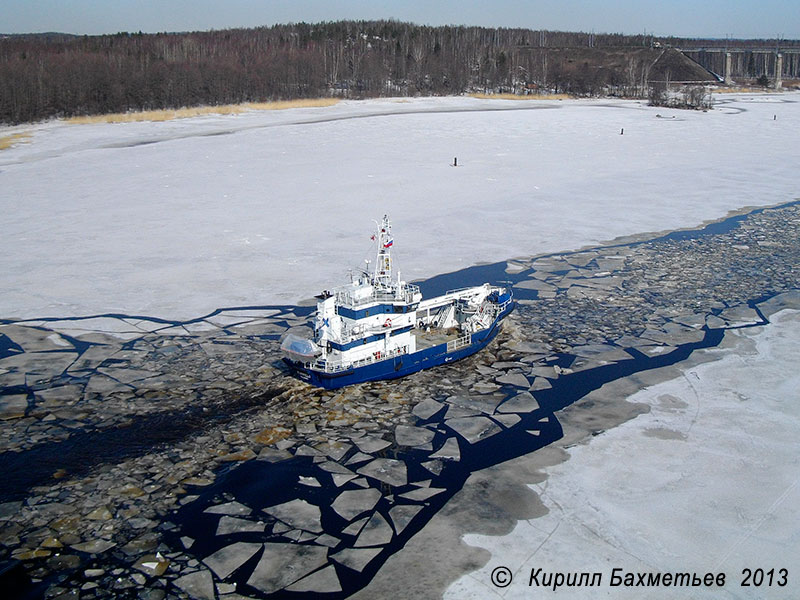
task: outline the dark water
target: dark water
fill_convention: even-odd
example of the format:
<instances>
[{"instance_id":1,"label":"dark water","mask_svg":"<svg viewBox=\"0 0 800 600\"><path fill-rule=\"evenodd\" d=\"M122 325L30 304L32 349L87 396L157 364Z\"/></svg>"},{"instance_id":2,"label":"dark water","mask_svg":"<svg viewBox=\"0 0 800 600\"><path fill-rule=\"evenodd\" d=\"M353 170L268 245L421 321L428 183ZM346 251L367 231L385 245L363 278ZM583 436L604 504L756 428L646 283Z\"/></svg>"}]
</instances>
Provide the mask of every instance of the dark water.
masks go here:
<instances>
[{"instance_id":1,"label":"dark water","mask_svg":"<svg viewBox=\"0 0 800 600\"><path fill-rule=\"evenodd\" d=\"M533 269L526 269L516 273L505 273L507 262L473 266L455 272L438 275L426 280L413 282L420 286L424 298L428 298L443 294L450 290L482 284L488 282L494 285L513 285L529 278ZM747 213L730 217L723 220L711 223L700 228L677 231L639 241L608 245L596 248L603 251L622 247L633 247L655 243L661 241L683 241L699 239L705 236L726 234L738 228L747 218L772 209L778 210L782 208L797 205L800 201L792 201L773 207L757 208ZM532 290L514 289L516 299L536 299L536 292ZM540 255L536 258L562 257L580 253L580 251L573 252L560 252Z\"/></svg>"},{"instance_id":2,"label":"dark water","mask_svg":"<svg viewBox=\"0 0 800 600\"><path fill-rule=\"evenodd\" d=\"M229 397L223 405L190 406L184 409L134 417L126 425L95 431L76 431L63 441L45 442L23 452L0 452L0 466L3 472L3 485L0 489L0 503L24 499L31 488L51 482L54 472L61 470L72 476L84 476L100 465L115 464L127 459L145 455L160 447L167 446L208 428L229 422L243 411L260 407L277 392L255 396Z\"/></svg>"},{"instance_id":3,"label":"dark water","mask_svg":"<svg viewBox=\"0 0 800 600\"><path fill-rule=\"evenodd\" d=\"M331 475L314 464L311 457L297 457L276 463L251 461L229 471L210 488L205 488L198 499L178 511L171 519L180 528L166 538L179 548L178 537L187 535L197 540L190 551L197 556L207 556L223 546L236 542L292 542L289 538L276 534L254 533L216 537L218 515L203 513L207 508L224 500L236 500L250 507L264 508L300 498L321 508L321 527L342 540L330 553L352 547L357 536L341 533L349 523L330 507L341 490L333 483ZM335 564L343 592L327 595L333 598L346 597L366 585L389 557L405 545L463 486L466 480L473 471L532 452L561 438L563 434L559 423L545 408L525 415L515 427L469 447L462 446L460 462L445 461L440 475L434 475L421 465L430 459L430 452L419 450L388 449L379 456L404 461L409 481L431 480L430 487L444 489L420 505L421 509L406 528L381 550L362 572ZM246 583L253 566L246 564L238 570L246 574L239 578L234 575L238 592L256 597L303 597L307 595L283 591L266 596ZM413 504L396 504L387 499L388 493L397 495L416 489L412 484L380 490L384 494L374 509L390 523L389 510L396 506L413 506ZM322 487L310 487L299 483L299 476L316 478ZM448 434L438 431L433 441L433 447L441 446ZM345 462L358 450L354 449L339 462ZM435 417L422 423L440 424ZM539 436L528 434L526 430L539 430ZM257 564L260 553L250 560ZM371 512L353 519L358 520Z\"/></svg>"},{"instance_id":4,"label":"dark water","mask_svg":"<svg viewBox=\"0 0 800 600\"><path fill-rule=\"evenodd\" d=\"M409 450L386 449L380 456L402 460L407 466L410 481L431 479L431 488L444 488L444 492L430 498L408 527L395 537L361 574L341 565L335 565L343 591L325 597L344 598L365 586L390 556L399 550L460 490L471 473L531 453L561 438L564 434L555 413L568 406L606 383L641 371L670 365L685 359L695 350L718 345L723 336L723 330L707 330L702 341L680 346L670 353L651 357L632 350L630 359L589 370L562 376L552 382L552 389L533 392L541 408L527 414L515 425L473 445L461 443L461 458L457 462L445 461L443 471L436 477L420 464L430 459L430 452ZM340 534L347 523L329 506L342 490L333 484L330 474L315 465L310 457L295 458L277 463L251 461L233 469L218 479L212 487L203 489L198 499L177 511L170 519L180 526L171 536L174 546L179 547L178 536L188 536L198 540L190 551L198 557L206 556L231 543L243 541L286 543L292 541L278 534L262 533L217 537L215 533L219 516L202 512L208 507L223 501L236 500L250 507L265 508L299 498L321 507L323 530L343 540L330 553L352 546L356 537ZM432 448L439 448L452 433L447 433L444 416L442 412L416 424L435 426L437 432ZM286 591L266 596L246 584L251 570L246 564L240 571L246 574L236 581L238 592L257 597L295 597ZM299 484L299 476L316 478L322 485L319 489ZM384 498L377 504L376 510L386 518L392 505ZM396 496L414 488L408 486L383 489L384 496L389 493ZM569 364L574 357L563 355L554 361ZM339 463L344 464L358 449L352 449ZM520 391L506 387L509 397ZM530 435L530 430L539 430L539 436ZM258 562L258 554L250 560Z\"/></svg>"},{"instance_id":5,"label":"dark water","mask_svg":"<svg viewBox=\"0 0 800 600\"><path fill-rule=\"evenodd\" d=\"M16 354L24 352L23 348L16 344L8 337L0 333L0 359Z\"/></svg>"}]
</instances>

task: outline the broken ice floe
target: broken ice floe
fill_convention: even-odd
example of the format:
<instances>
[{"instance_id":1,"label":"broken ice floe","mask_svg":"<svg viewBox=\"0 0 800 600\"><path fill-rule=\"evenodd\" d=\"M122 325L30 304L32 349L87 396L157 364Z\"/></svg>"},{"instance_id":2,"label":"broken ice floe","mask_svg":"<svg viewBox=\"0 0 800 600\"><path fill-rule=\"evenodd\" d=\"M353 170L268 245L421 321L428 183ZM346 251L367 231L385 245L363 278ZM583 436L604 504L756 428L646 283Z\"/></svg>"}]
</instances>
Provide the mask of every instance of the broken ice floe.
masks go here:
<instances>
[{"instance_id":1,"label":"broken ice floe","mask_svg":"<svg viewBox=\"0 0 800 600\"><path fill-rule=\"evenodd\" d=\"M745 260L769 265L769 271L748 265L749 272L787 282L795 261L796 223L761 214L752 222L786 229L787 240L771 247L751 241L733 255L725 236L711 236L701 252L678 241L664 240L608 251L585 251L544 260L514 261L513 270L524 278L516 289L539 300L521 305L498 342L471 360L393 383L361 386L344 392L310 392L300 384L277 405L260 409L255 421L208 429L211 437L197 445L215 464L257 457L262 468L280 467L285 458L306 456L289 492L281 492L279 504L268 494L241 500L234 489L220 493L206 455L183 450L153 471L143 468L136 478L93 492L113 494L133 506L168 506L169 491L181 486L177 503L196 517L197 527L163 522L158 530L174 532L174 553L162 561L157 554L156 513L132 514L106 497L76 517L42 502L37 514L76 551L96 557L121 552L130 558L131 584L156 576L194 597L234 595L235 585L252 583L250 590L284 590L300 593L338 593L353 581L339 578L341 568L359 572L383 559L425 522L451 494L451 485L484 461L504 459L541 446L561 433L552 409L576 375L584 381L605 366L624 363L630 367L704 341L707 331L763 323L761 313L747 305L755 288L745 277L719 277L730 261ZM174 324L135 318L104 317L96 322L40 321L0 325L0 384L8 391L0 396L3 447L21 449L124 423L155 410L207 406L282 378L265 357L277 356L275 339L286 327L302 325L305 317L277 308L276 312L222 311L205 320ZM123 517L137 538L123 541L83 532L81 524L116 522ZM61 541L48 539L30 548L32 537L18 536L13 556L45 561ZM274 570L280 556L295 553L299 568L283 577ZM9 507L20 523L31 523L34 506ZM55 480L51 485L55 495L72 493ZM737 242L746 241L749 231L739 231ZM102 329L84 330L89 323Z\"/></svg>"},{"instance_id":2,"label":"broken ice floe","mask_svg":"<svg viewBox=\"0 0 800 600\"><path fill-rule=\"evenodd\" d=\"M393 531L391 527L385 519L380 513L375 512L361 530L354 545L356 548L368 546L379 546L384 545L390 542L393 536Z\"/></svg>"},{"instance_id":3,"label":"broken ice floe","mask_svg":"<svg viewBox=\"0 0 800 600\"><path fill-rule=\"evenodd\" d=\"M327 563L328 549L320 546L301 544L277 543L264 543L261 558L248 580L247 584L266 594L273 593L286 587Z\"/></svg>"},{"instance_id":4,"label":"broken ice floe","mask_svg":"<svg viewBox=\"0 0 800 600\"><path fill-rule=\"evenodd\" d=\"M404 425L398 425L395 429L395 437L396 443L400 446L422 446L428 444L433 440L434 432L424 428Z\"/></svg>"},{"instance_id":5,"label":"broken ice floe","mask_svg":"<svg viewBox=\"0 0 800 600\"><path fill-rule=\"evenodd\" d=\"M232 573L246 562L262 548L262 544L256 543L237 542L224 547L204 559L203 562L221 579L225 579Z\"/></svg>"},{"instance_id":6,"label":"broken ice floe","mask_svg":"<svg viewBox=\"0 0 800 600\"><path fill-rule=\"evenodd\" d=\"M268 507L263 509L266 513L291 526L311 532L321 533L322 529L320 523L320 508L301 499L296 499L279 505Z\"/></svg>"},{"instance_id":7,"label":"broken ice floe","mask_svg":"<svg viewBox=\"0 0 800 600\"><path fill-rule=\"evenodd\" d=\"M332 504L332 508L341 516L347 520L351 520L355 517L373 508L381 498L381 492L375 489L367 489L363 490L350 490L344 491L336 498Z\"/></svg>"},{"instance_id":8,"label":"broken ice floe","mask_svg":"<svg viewBox=\"0 0 800 600\"><path fill-rule=\"evenodd\" d=\"M500 432L501 428L493 421L486 417L478 416L474 417L464 417L445 420L445 424L461 436L468 442L472 444L496 434Z\"/></svg>"},{"instance_id":9,"label":"broken ice floe","mask_svg":"<svg viewBox=\"0 0 800 600\"><path fill-rule=\"evenodd\" d=\"M397 487L405 485L407 482L406 464L402 461L391 459L382 459L378 458L373 460L358 470L359 474L371 477L386 484Z\"/></svg>"}]
</instances>

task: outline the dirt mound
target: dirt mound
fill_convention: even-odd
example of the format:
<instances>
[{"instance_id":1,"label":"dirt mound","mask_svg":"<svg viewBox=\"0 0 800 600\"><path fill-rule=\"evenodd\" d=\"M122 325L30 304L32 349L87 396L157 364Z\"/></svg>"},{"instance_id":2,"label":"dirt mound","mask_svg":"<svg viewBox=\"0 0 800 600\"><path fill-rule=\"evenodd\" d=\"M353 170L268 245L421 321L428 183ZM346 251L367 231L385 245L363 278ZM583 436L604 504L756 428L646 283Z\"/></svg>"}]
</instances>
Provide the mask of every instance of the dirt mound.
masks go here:
<instances>
[{"instance_id":1,"label":"dirt mound","mask_svg":"<svg viewBox=\"0 0 800 600\"><path fill-rule=\"evenodd\" d=\"M716 78L708 71L693 60L689 58L679 51L674 49L666 49L655 62L650 72L649 81L693 82L702 83L707 83L716 82Z\"/></svg>"}]
</instances>

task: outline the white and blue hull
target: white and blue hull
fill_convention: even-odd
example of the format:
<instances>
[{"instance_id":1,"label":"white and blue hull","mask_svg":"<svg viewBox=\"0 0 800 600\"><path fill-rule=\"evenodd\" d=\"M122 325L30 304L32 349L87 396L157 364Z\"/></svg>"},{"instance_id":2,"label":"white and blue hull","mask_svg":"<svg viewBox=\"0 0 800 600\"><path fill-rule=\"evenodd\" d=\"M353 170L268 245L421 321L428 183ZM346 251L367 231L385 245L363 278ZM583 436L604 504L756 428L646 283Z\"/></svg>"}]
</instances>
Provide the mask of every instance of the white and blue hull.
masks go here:
<instances>
[{"instance_id":1,"label":"white and blue hull","mask_svg":"<svg viewBox=\"0 0 800 600\"><path fill-rule=\"evenodd\" d=\"M413 353L400 355L374 362L366 365L331 372L315 369L310 365L284 358L285 362L298 378L318 387L333 389L365 382L400 378L422 370L463 359L478 352L487 346L495 337L499 331L502 319L513 310L513 303L509 298L505 307L489 328L471 334L471 339L468 345L449 351L447 342L417 351Z\"/></svg>"},{"instance_id":2,"label":"white and blue hull","mask_svg":"<svg viewBox=\"0 0 800 600\"><path fill-rule=\"evenodd\" d=\"M373 238L378 248L373 271L364 270L347 284L319 294L313 338L302 338L289 331L280 346L285 355L284 360L299 378L324 388L336 388L368 381L397 378L425 369L466 357L480 350L494 338L502 318L514 308L510 289L487 284L451 291L441 296L424 300L418 286L393 277L390 250L394 244L389 219L386 215Z\"/></svg>"}]
</instances>

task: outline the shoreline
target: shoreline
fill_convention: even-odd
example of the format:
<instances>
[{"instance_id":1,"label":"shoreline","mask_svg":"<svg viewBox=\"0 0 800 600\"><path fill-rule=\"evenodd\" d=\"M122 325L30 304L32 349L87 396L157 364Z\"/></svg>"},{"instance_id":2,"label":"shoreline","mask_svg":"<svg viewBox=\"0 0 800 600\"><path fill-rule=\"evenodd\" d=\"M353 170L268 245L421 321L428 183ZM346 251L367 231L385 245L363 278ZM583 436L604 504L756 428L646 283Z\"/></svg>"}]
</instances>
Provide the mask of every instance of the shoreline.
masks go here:
<instances>
[{"instance_id":1,"label":"shoreline","mask_svg":"<svg viewBox=\"0 0 800 600\"><path fill-rule=\"evenodd\" d=\"M35 128L53 124L91 124L106 123L110 124L151 122L158 123L168 120L200 118L208 116L237 116L249 111L294 109L301 108L326 108L342 102L363 103L386 101L405 103L420 99L468 99L513 102L614 101L622 100L643 103L647 98L612 96L601 96L585 97L559 93L517 95L501 93L488 94L472 92L458 94L423 96L383 96L363 98L346 98L333 96L287 100L270 100L259 102L244 102L236 104L209 105L205 104L159 109L142 109L119 113L99 113L66 117L52 117L39 120L16 123L0 122L0 137L17 129ZM714 88L709 91L715 97L779 96L799 92L799 87L785 87L779 90L744 86L736 88ZM653 107L668 110L694 110L672 107Z\"/></svg>"}]
</instances>

